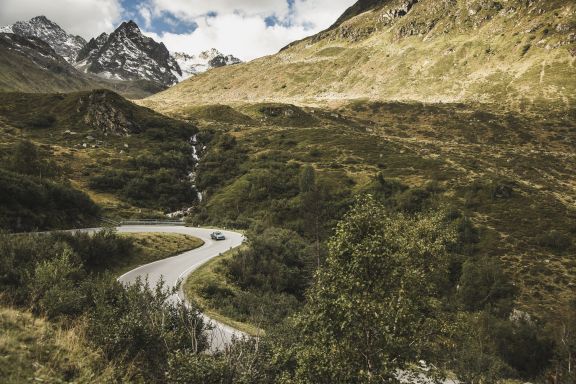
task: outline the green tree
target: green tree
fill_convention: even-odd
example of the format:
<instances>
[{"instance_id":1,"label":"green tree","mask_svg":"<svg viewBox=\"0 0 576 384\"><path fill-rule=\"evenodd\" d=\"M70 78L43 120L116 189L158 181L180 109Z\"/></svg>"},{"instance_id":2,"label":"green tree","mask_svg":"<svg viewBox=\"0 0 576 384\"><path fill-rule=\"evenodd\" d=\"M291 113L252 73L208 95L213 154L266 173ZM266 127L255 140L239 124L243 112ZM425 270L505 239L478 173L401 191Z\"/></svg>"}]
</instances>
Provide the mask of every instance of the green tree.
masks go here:
<instances>
[{"instance_id":1,"label":"green tree","mask_svg":"<svg viewBox=\"0 0 576 384\"><path fill-rule=\"evenodd\" d=\"M485 308L503 316L507 316L512 308L513 303L516 293L516 289L511 280L502 269L498 259L484 257L476 260L470 259L464 263L458 291L458 297L464 309L471 311L477 311Z\"/></svg>"},{"instance_id":2,"label":"green tree","mask_svg":"<svg viewBox=\"0 0 576 384\"><path fill-rule=\"evenodd\" d=\"M316 176L314 168L308 165L303 167L299 178L300 200L300 210L304 225L304 230L307 236L314 239L317 267L321 266L321 253L320 242L322 225L321 224L323 207L322 206L322 195L316 182Z\"/></svg>"},{"instance_id":3,"label":"green tree","mask_svg":"<svg viewBox=\"0 0 576 384\"><path fill-rule=\"evenodd\" d=\"M308 295L308 303L296 322L302 331L301 342L295 347L296 379L308 383L380 383L394 380L397 371L422 358L428 345L439 332L439 305L437 285L447 276L447 244L455 240L455 234L445 227L442 215L438 214L411 216L387 214L385 207L370 196L361 198L339 224L334 237L329 243L329 252L325 265L317 273L315 282Z\"/></svg>"}]
</instances>

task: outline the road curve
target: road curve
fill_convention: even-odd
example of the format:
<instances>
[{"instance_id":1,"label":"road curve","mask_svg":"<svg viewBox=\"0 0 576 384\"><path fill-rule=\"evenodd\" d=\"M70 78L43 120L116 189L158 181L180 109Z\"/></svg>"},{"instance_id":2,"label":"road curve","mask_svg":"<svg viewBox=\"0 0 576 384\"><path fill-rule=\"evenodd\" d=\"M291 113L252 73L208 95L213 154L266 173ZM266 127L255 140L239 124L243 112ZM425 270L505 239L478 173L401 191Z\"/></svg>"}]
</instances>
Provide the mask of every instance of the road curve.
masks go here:
<instances>
[{"instance_id":1,"label":"road curve","mask_svg":"<svg viewBox=\"0 0 576 384\"><path fill-rule=\"evenodd\" d=\"M117 228L119 233L139 233L146 232L182 234L189 235L202 239L205 244L200 247L182 254L138 267L122 275L118 280L125 284L131 284L139 278L147 280L152 287L162 278L168 287L175 287L179 281L184 281L188 275L205 263L222 253L241 245L244 240L243 235L236 232L222 231L227 239L219 241L215 241L210 238L211 229L176 226L122 226ZM215 351L221 350L230 343L233 337L242 337L246 335L241 332L204 316L215 328L209 333L211 350ZM179 293L172 299L185 301L185 297L181 287Z\"/></svg>"}]
</instances>

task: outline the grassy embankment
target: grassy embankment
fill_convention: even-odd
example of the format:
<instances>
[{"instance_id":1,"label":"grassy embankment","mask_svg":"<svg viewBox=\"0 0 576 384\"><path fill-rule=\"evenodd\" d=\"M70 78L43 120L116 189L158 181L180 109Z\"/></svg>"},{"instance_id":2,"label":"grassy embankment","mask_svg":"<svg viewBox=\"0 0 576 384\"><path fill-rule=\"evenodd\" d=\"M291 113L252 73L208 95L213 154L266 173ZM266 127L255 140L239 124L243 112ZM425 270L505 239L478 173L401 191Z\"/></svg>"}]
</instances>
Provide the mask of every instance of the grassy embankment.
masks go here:
<instances>
[{"instance_id":1,"label":"grassy embankment","mask_svg":"<svg viewBox=\"0 0 576 384\"><path fill-rule=\"evenodd\" d=\"M212 301L210 295L205 293L207 289L226 289L234 291L239 289L227 280L223 272L222 261L231 259L239 250L232 250L221 255L204 264L190 275L184 284L184 290L188 299L193 302L199 305L203 312L211 318L217 321L246 333L252 336L260 336L265 332L256 325L233 319L236 316L229 314L235 312L232 307L222 308Z\"/></svg>"},{"instance_id":2,"label":"grassy embankment","mask_svg":"<svg viewBox=\"0 0 576 384\"><path fill-rule=\"evenodd\" d=\"M131 234L123 234L121 235L132 240L135 250L132 255L123 260L121 265L117 265L114 270L115 273L121 274L130 270L138 266L146 264L173 256L201 247L204 243L201 239L191 236L182 234L162 233L135 233Z\"/></svg>"}]
</instances>

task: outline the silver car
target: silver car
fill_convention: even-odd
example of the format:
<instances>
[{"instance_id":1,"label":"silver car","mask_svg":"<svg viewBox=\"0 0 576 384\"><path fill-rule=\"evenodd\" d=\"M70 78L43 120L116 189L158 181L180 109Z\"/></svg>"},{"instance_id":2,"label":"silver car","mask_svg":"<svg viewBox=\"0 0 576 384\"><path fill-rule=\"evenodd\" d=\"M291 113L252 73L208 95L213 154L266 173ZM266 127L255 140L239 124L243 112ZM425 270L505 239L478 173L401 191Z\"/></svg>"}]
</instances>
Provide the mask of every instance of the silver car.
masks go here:
<instances>
[{"instance_id":1,"label":"silver car","mask_svg":"<svg viewBox=\"0 0 576 384\"><path fill-rule=\"evenodd\" d=\"M225 237L223 233L218 231L214 231L216 232L212 232L210 236L211 236L211 239L216 240L225 240Z\"/></svg>"}]
</instances>

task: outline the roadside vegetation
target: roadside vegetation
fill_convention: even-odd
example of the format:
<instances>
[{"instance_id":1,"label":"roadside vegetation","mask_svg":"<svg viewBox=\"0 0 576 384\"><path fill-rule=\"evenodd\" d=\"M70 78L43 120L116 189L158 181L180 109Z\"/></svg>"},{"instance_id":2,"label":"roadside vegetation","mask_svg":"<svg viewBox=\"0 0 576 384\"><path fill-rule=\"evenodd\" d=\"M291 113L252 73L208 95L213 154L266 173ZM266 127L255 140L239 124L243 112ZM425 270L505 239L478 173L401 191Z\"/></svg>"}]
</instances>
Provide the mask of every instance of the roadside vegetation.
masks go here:
<instances>
[{"instance_id":1,"label":"roadside vegetation","mask_svg":"<svg viewBox=\"0 0 576 384\"><path fill-rule=\"evenodd\" d=\"M168 304L165 299L173 293L160 284L156 287L149 287L142 281L126 289L116 281L117 274L140 263L167 257L202 244L199 239L178 235L152 234L119 235L110 230L103 230L92 235L81 233L57 233L41 235L0 235L0 287L2 291L0 312L1 326L0 350L6 358L0 359L0 371L8 384L32 381L61 382L160 382L173 349L197 355L208 347L206 336L202 332L206 326L196 310L175 304Z\"/></svg>"},{"instance_id":2,"label":"roadside vegetation","mask_svg":"<svg viewBox=\"0 0 576 384\"><path fill-rule=\"evenodd\" d=\"M266 329L266 338L273 340L275 331L286 337L285 321L305 311L318 269L325 267L329 253L328 240L335 235L336 224L352 206L356 195L369 193L391 218L401 214L410 217L439 211L445 218L446 231L455 231L455 240L446 246L447 262L437 304L447 331L429 346L431 354L443 354L446 359L435 363L472 382L493 382L504 379L533 380L557 369L565 383L571 380L565 366L570 357L559 358L564 342L553 329L567 327L566 320L557 321L558 313L572 313L574 298L570 288L574 278L569 254L574 251L574 195L561 181L575 170L569 149L574 141L568 116L555 116L485 113L463 105L432 105L370 102L359 100L330 113L317 109L302 109L290 105L238 106L235 110L251 118L240 121L237 114L228 124L197 108L189 113L207 133L202 135L210 143L199 167L199 187L208 197L190 221L246 229L249 247L216 260L189 281L190 294L214 315ZM531 142L537 139L545 142L551 152L533 152ZM331 382L349 382L340 375ZM540 124L549 126L545 139ZM322 372L310 382L321 382ZM187 110L174 114L186 118Z\"/></svg>"}]
</instances>

